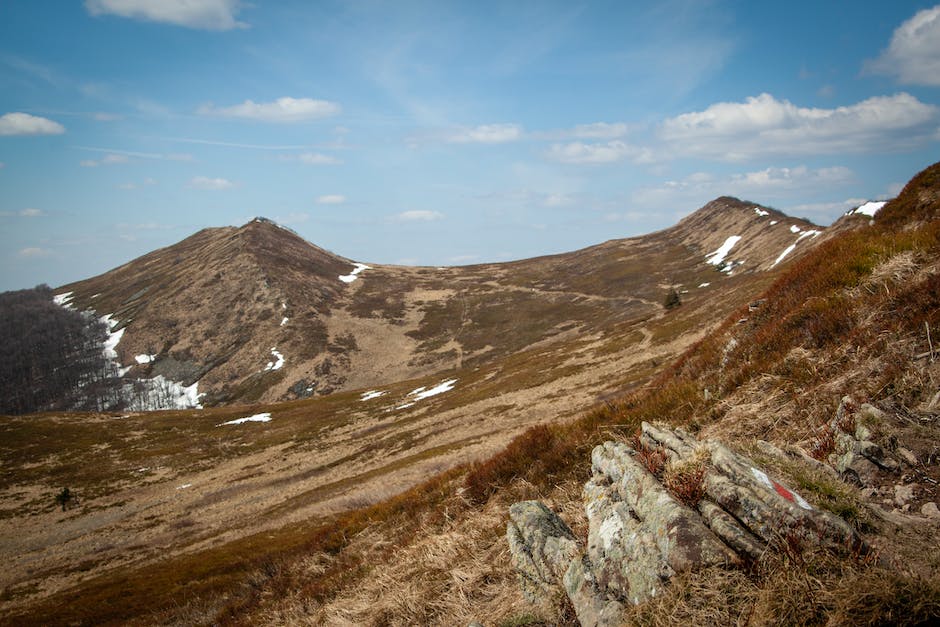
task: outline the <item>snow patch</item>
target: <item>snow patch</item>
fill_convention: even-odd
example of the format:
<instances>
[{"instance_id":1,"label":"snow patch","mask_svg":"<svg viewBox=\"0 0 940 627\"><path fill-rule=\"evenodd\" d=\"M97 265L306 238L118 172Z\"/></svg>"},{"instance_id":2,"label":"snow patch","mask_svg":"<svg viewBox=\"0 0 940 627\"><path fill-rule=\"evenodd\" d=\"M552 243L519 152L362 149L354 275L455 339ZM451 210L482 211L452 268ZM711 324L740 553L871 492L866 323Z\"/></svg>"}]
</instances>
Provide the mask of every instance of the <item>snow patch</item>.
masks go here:
<instances>
[{"instance_id":1,"label":"snow patch","mask_svg":"<svg viewBox=\"0 0 940 627\"><path fill-rule=\"evenodd\" d=\"M289 318L287 317L283 317L281 323L280 321L280 326L282 326L286 325L289 320Z\"/></svg>"},{"instance_id":2,"label":"snow patch","mask_svg":"<svg viewBox=\"0 0 940 627\"><path fill-rule=\"evenodd\" d=\"M386 394L386 391L381 391L371 390L373 391L368 391L361 394L360 401L367 401L376 398L380 397Z\"/></svg>"},{"instance_id":3,"label":"snow patch","mask_svg":"<svg viewBox=\"0 0 940 627\"><path fill-rule=\"evenodd\" d=\"M877 212L888 202L884 201L874 202L870 201L850 211L845 215L856 214L863 214L873 218Z\"/></svg>"},{"instance_id":4,"label":"snow patch","mask_svg":"<svg viewBox=\"0 0 940 627\"><path fill-rule=\"evenodd\" d=\"M192 485L191 483L186 483L176 487L177 490L187 489L193 486Z\"/></svg>"},{"instance_id":5,"label":"snow patch","mask_svg":"<svg viewBox=\"0 0 940 627\"><path fill-rule=\"evenodd\" d=\"M769 215L769 212L762 210L758 207L753 207L753 209L758 216L760 217L764 217Z\"/></svg>"},{"instance_id":6,"label":"snow patch","mask_svg":"<svg viewBox=\"0 0 940 627\"><path fill-rule=\"evenodd\" d=\"M100 321L108 326L108 336L105 340L103 346L103 354L106 359L115 363L118 367L119 375L123 377L129 369L129 367L122 367L120 363L116 349L125 331L125 327L117 331L112 331L120 322L112 317L112 313L101 317Z\"/></svg>"},{"instance_id":7,"label":"snow patch","mask_svg":"<svg viewBox=\"0 0 940 627\"><path fill-rule=\"evenodd\" d=\"M704 288L710 286L710 282L704 282L699 285L698 288Z\"/></svg>"},{"instance_id":8,"label":"snow patch","mask_svg":"<svg viewBox=\"0 0 940 627\"><path fill-rule=\"evenodd\" d=\"M808 230L810 231L805 231L801 233L797 240L797 242L807 237L816 237L821 234L821 231L815 230Z\"/></svg>"},{"instance_id":9,"label":"snow patch","mask_svg":"<svg viewBox=\"0 0 940 627\"><path fill-rule=\"evenodd\" d=\"M397 409L404 409L415 405L418 401L453 390L458 379L448 379L429 389L424 386L417 388L406 395L406 402L394 408Z\"/></svg>"},{"instance_id":10,"label":"snow patch","mask_svg":"<svg viewBox=\"0 0 940 627\"><path fill-rule=\"evenodd\" d=\"M354 268L350 274L346 275L342 275L337 278L347 284L354 282L357 279L359 274L364 270L372 268L366 264L358 263L354 263Z\"/></svg>"},{"instance_id":11,"label":"snow patch","mask_svg":"<svg viewBox=\"0 0 940 627\"><path fill-rule=\"evenodd\" d=\"M452 390L458 379L449 379L430 389L423 387L418 388L412 391L408 396L413 396L415 401L421 400Z\"/></svg>"},{"instance_id":12,"label":"snow patch","mask_svg":"<svg viewBox=\"0 0 940 627\"><path fill-rule=\"evenodd\" d=\"M792 233L799 233L802 231L801 230L798 226L794 225L791 225L789 229Z\"/></svg>"},{"instance_id":13,"label":"snow patch","mask_svg":"<svg viewBox=\"0 0 940 627\"><path fill-rule=\"evenodd\" d=\"M156 358L156 355L142 354L135 356L135 360L137 364L148 364L154 362Z\"/></svg>"},{"instance_id":14,"label":"snow patch","mask_svg":"<svg viewBox=\"0 0 940 627\"><path fill-rule=\"evenodd\" d=\"M771 222L770 220L770 225L773 226L777 224L778 224L779 221L777 220L772 220Z\"/></svg>"},{"instance_id":15,"label":"snow patch","mask_svg":"<svg viewBox=\"0 0 940 627\"><path fill-rule=\"evenodd\" d=\"M182 383L166 379L162 374L149 379L137 379L130 383L124 384L122 389L124 398L130 399L127 408L132 411L149 411L171 409L203 409L200 400L203 395L198 392L198 381L186 387Z\"/></svg>"},{"instance_id":16,"label":"snow patch","mask_svg":"<svg viewBox=\"0 0 940 627\"><path fill-rule=\"evenodd\" d=\"M276 346L271 348L271 354L275 357L275 361L269 361L265 367L263 371L275 371L280 369L285 364L285 359L283 355L277 351Z\"/></svg>"},{"instance_id":17,"label":"snow patch","mask_svg":"<svg viewBox=\"0 0 940 627\"><path fill-rule=\"evenodd\" d=\"M795 243L787 247L770 266L773 267L780 263L781 261L795 249L796 245Z\"/></svg>"},{"instance_id":18,"label":"snow patch","mask_svg":"<svg viewBox=\"0 0 940 627\"><path fill-rule=\"evenodd\" d=\"M820 235L822 231L816 230L810 230L801 232L797 229L798 230L793 232L800 232L800 233L796 241L785 249L770 266L771 268L775 266L785 259L796 247L796 244L805 238L810 237L814 238ZM791 232L795 227L791 227Z\"/></svg>"},{"instance_id":19,"label":"snow patch","mask_svg":"<svg viewBox=\"0 0 940 627\"><path fill-rule=\"evenodd\" d=\"M70 302L73 298L73 291L69 291L54 296L53 301L55 304L63 307L69 309L73 308Z\"/></svg>"},{"instance_id":20,"label":"snow patch","mask_svg":"<svg viewBox=\"0 0 940 627\"><path fill-rule=\"evenodd\" d=\"M250 416L229 421L217 424L216 426L235 425L251 422L267 422L271 421L271 416L270 412L265 412Z\"/></svg>"},{"instance_id":21,"label":"snow patch","mask_svg":"<svg viewBox=\"0 0 940 627\"><path fill-rule=\"evenodd\" d=\"M740 236L734 235L727 238L721 247L720 247L706 258L707 263L717 266L721 264L734 245L735 246L742 238Z\"/></svg>"}]
</instances>

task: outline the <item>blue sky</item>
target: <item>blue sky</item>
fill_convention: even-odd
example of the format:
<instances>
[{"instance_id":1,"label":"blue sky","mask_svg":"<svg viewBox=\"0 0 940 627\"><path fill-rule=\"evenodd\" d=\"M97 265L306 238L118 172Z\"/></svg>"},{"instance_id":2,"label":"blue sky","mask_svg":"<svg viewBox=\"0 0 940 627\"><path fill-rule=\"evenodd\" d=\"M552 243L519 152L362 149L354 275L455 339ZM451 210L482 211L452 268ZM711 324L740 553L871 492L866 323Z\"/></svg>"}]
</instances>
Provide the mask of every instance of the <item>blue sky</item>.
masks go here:
<instances>
[{"instance_id":1,"label":"blue sky","mask_svg":"<svg viewBox=\"0 0 940 627\"><path fill-rule=\"evenodd\" d=\"M97 274L208 226L239 225L260 214L289 226L311 242L357 261L430 265L500 261L563 251L664 228L719 195L736 195L824 224L866 199L890 198L914 174L940 157L940 6L927 2L549 2L134 0L11 0L0 4L0 290L65 283Z\"/></svg>"}]
</instances>

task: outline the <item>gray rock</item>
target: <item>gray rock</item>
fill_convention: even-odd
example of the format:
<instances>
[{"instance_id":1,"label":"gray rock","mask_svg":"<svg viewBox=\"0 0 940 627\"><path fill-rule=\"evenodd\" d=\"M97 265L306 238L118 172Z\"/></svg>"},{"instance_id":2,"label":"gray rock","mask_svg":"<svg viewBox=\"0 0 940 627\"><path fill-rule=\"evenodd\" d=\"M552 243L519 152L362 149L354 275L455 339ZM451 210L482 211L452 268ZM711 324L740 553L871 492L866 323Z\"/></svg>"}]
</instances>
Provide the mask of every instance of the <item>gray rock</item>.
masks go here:
<instances>
[{"instance_id":1,"label":"gray rock","mask_svg":"<svg viewBox=\"0 0 940 627\"><path fill-rule=\"evenodd\" d=\"M894 502L900 507L902 507L914 499L915 485L913 484L899 484L894 486Z\"/></svg>"},{"instance_id":2,"label":"gray rock","mask_svg":"<svg viewBox=\"0 0 940 627\"><path fill-rule=\"evenodd\" d=\"M922 505L920 509L921 514L929 518L936 520L940 520L940 510L935 502L927 502Z\"/></svg>"},{"instance_id":3,"label":"gray rock","mask_svg":"<svg viewBox=\"0 0 940 627\"><path fill-rule=\"evenodd\" d=\"M887 418L886 413L871 404L865 403L860 406L858 413L858 420L868 425L876 424L874 425L882 424Z\"/></svg>"},{"instance_id":4,"label":"gray rock","mask_svg":"<svg viewBox=\"0 0 940 627\"><path fill-rule=\"evenodd\" d=\"M523 501L510 506L507 533L512 560L519 577L524 595L530 602L539 603L546 601L557 587L572 560L579 558L581 553L574 536L569 527L552 511L539 501Z\"/></svg>"},{"instance_id":5,"label":"gray rock","mask_svg":"<svg viewBox=\"0 0 940 627\"><path fill-rule=\"evenodd\" d=\"M570 529L559 516L538 501L517 502L510 507L507 533L512 561L517 572L524 595L531 603L548 606L561 584L571 600L580 623L585 626L614 626L622 623L622 605L615 599L608 599L608 595L599 587L589 560L581 551Z\"/></svg>"},{"instance_id":6,"label":"gray rock","mask_svg":"<svg viewBox=\"0 0 940 627\"><path fill-rule=\"evenodd\" d=\"M642 530L650 533L666 565L675 572L684 572L700 566L738 563L737 556L708 529L700 515L675 499L664 486L634 458L632 449L623 444L608 442L595 448L592 454L592 466L596 477L601 474L610 479L619 497L631 512L642 524Z\"/></svg>"},{"instance_id":7,"label":"gray rock","mask_svg":"<svg viewBox=\"0 0 940 627\"><path fill-rule=\"evenodd\" d=\"M512 559L527 599L545 605L562 590L570 599L581 625L621 625L625 604L637 604L658 595L674 574L712 566L731 566L759 558L783 538L802 547L822 546L839 552L851 550L867 551L863 541L845 521L827 512L817 510L800 495L773 478L747 458L716 442L700 442L684 431L666 429L642 423L640 445L663 450L674 468L682 466L705 468L703 483L705 496L692 508L682 503L640 462L636 451L622 443L606 442L592 450L592 477L583 488L583 501L589 525L586 551L582 551L569 527L549 508L532 500L511 505L507 533ZM843 434L845 472L877 471L875 464L862 454L863 449L873 455L878 451L862 445L849 434ZM799 453L786 453L774 447L773 454L800 460Z\"/></svg>"},{"instance_id":8,"label":"gray rock","mask_svg":"<svg viewBox=\"0 0 940 627\"><path fill-rule=\"evenodd\" d=\"M838 457L835 466L841 477L849 483L853 483L861 487L870 486L877 482L879 467L867 458L859 454L852 452L848 452Z\"/></svg>"},{"instance_id":9,"label":"gray rock","mask_svg":"<svg viewBox=\"0 0 940 627\"><path fill-rule=\"evenodd\" d=\"M903 462L912 467L915 467L919 465L919 461L915 454L908 449L904 447L899 447L896 452Z\"/></svg>"}]
</instances>

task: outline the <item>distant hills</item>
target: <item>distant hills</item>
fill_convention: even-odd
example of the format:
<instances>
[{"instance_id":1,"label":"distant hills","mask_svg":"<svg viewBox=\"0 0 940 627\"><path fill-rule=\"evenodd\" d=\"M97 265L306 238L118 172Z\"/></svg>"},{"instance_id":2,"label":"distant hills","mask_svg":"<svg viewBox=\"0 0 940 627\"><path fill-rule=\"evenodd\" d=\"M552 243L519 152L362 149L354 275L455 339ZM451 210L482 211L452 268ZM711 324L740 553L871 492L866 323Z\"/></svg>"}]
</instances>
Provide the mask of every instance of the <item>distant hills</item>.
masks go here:
<instances>
[{"instance_id":1,"label":"distant hills","mask_svg":"<svg viewBox=\"0 0 940 627\"><path fill-rule=\"evenodd\" d=\"M769 271L805 253L819 241L825 229L753 203L724 196L709 203L669 229L643 236L611 241L574 252L507 263L444 268L392 266L354 262L309 243L290 230L261 217L239 227L205 229L176 244L147 254L104 274L57 288L72 307L110 317L113 333L122 332L114 350L129 379L154 379L178 386L176 392L151 399L149 408L218 404L282 401L369 387L490 361L553 339L573 329L592 334L612 325L657 314L668 290L674 288L693 303L723 290L728 281Z\"/></svg>"}]
</instances>

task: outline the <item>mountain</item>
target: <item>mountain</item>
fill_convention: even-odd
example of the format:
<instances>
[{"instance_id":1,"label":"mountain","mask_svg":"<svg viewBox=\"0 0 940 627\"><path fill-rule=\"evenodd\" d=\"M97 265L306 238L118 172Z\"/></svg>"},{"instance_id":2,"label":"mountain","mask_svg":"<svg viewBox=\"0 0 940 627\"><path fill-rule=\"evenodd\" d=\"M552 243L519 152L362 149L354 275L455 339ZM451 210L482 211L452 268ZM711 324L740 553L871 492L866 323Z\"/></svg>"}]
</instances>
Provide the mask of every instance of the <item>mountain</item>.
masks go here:
<instances>
[{"instance_id":1,"label":"mountain","mask_svg":"<svg viewBox=\"0 0 940 627\"><path fill-rule=\"evenodd\" d=\"M663 385L656 377L683 352L693 350L714 330L761 310L761 292L830 243L817 227L751 203L721 197L669 229L641 237L613 240L575 252L507 263L450 268L411 268L355 263L324 251L266 220L257 220L238 228L210 229L95 278L59 288L60 301L116 321L111 338L129 376L165 375L199 387L206 409L145 412L118 409L90 414L50 413L0 418L0 551L9 566L0 576L8 618L28 623L162 622L153 609L180 603L205 603L206 624L218 622L216 609L255 602L235 590L261 590L272 600L286 590L301 590L324 602L339 590L337 577L359 578L374 563L389 564L399 544L423 548L416 534L446 532L452 523L487 542L506 527L497 504L511 493L549 484L579 494L578 479L586 441L620 432L618 408ZM684 415L698 398L677 396L658 406L664 417ZM302 623L302 616L255 617L248 622ZM349 542L368 542L370 532L378 539L365 554L349 549ZM681 305L663 306L674 289ZM197 623L203 619L174 617L165 621ZM479 509L492 493L494 505ZM57 503L66 486L70 498Z\"/></svg>"},{"instance_id":2,"label":"mountain","mask_svg":"<svg viewBox=\"0 0 940 627\"><path fill-rule=\"evenodd\" d=\"M61 287L73 307L109 316L114 333L122 332L117 348L119 362L136 378L162 377L186 387L196 384L203 405L282 401L370 387L489 361L574 333L595 333L614 325L657 315L667 289L684 290L684 300L701 301L731 276L752 276L807 251L823 229L762 206L725 197L712 201L670 229L645 236L611 241L579 251L509 263L445 268L418 268L357 263L324 250L262 217L238 228L205 229L175 245L153 252L97 277Z\"/></svg>"}]
</instances>

